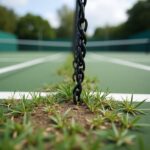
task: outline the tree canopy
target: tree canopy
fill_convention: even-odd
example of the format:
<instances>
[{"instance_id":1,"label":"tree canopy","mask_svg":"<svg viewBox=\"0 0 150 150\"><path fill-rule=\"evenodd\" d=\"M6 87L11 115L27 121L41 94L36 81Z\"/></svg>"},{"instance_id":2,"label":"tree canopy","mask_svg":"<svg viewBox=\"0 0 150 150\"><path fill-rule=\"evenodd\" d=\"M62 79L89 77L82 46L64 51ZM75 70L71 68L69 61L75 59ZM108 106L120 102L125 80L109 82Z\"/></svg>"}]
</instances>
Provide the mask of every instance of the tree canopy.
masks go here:
<instances>
[{"instance_id":1,"label":"tree canopy","mask_svg":"<svg viewBox=\"0 0 150 150\"><path fill-rule=\"evenodd\" d=\"M57 37L60 38L68 38L72 37L73 33L73 25L74 15L74 11L70 9L65 5L59 10L58 11L58 15L60 23L60 25L56 32L57 32Z\"/></svg>"},{"instance_id":2,"label":"tree canopy","mask_svg":"<svg viewBox=\"0 0 150 150\"><path fill-rule=\"evenodd\" d=\"M95 32L93 36L94 38L107 39L118 39L127 38L132 35L146 30L150 30L150 0L145 0L141 1L138 1L132 8L127 11L128 17L127 21L117 26L113 26L99 27L95 30Z\"/></svg>"},{"instance_id":3,"label":"tree canopy","mask_svg":"<svg viewBox=\"0 0 150 150\"><path fill-rule=\"evenodd\" d=\"M126 24L126 28L128 31L130 35L146 30L149 30L150 28L150 0L147 0L143 1L139 1L127 12L129 17L126 23L124 24Z\"/></svg>"},{"instance_id":4,"label":"tree canopy","mask_svg":"<svg viewBox=\"0 0 150 150\"><path fill-rule=\"evenodd\" d=\"M102 40L117 39L122 39L126 37L127 36L127 32L125 30L125 24L123 24L125 23L121 24L117 26L108 26L96 28L96 29L93 36L94 38L98 38Z\"/></svg>"},{"instance_id":5,"label":"tree canopy","mask_svg":"<svg viewBox=\"0 0 150 150\"><path fill-rule=\"evenodd\" d=\"M74 11L65 5L57 11L60 24L60 26L56 29L52 28L49 22L41 17L41 16L34 15L30 13L27 14L21 17L17 16L16 15L12 10L10 10L3 6L0 6L0 18L1 16L0 23L0 30L7 32L13 33L17 35L19 39L43 39L56 38L54 37L61 38L71 38L73 33L73 29Z\"/></svg>"},{"instance_id":6,"label":"tree canopy","mask_svg":"<svg viewBox=\"0 0 150 150\"><path fill-rule=\"evenodd\" d=\"M3 6L0 6L0 30L7 32L14 33L16 29L17 19L17 17L13 10L10 10Z\"/></svg>"},{"instance_id":7,"label":"tree canopy","mask_svg":"<svg viewBox=\"0 0 150 150\"><path fill-rule=\"evenodd\" d=\"M52 28L49 24L47 20L42 19L40 16L36 16L31 14L28 14L22 17L18 20L16 34L17 34L19 38L24 39L41 39L41 40L43 39L54 38L55 36L54 30Z\"/></svg>"}]
</instances>

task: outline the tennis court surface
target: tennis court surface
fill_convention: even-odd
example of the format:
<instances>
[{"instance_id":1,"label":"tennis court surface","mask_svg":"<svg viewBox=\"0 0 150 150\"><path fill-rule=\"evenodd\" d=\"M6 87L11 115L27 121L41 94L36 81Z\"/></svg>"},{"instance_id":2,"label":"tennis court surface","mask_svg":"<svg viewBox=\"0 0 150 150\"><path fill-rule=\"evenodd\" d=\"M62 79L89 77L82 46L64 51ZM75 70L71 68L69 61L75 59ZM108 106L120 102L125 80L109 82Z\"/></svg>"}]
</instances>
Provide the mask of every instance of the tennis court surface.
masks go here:
<instances>
[{"instance_id":1,"label":"tennis court surface","mask_svg":"<svg viewBox=\"0 0 150 150\"><path fill-rule=\"evenodd\" d=\"M94 75L99 78L99 86L104 90L108 89L112 92L123 93L130 93L149 94L150 92L150 55L148 55L144 53L128 53L122 52L123 53L114 52L116 53L111 53L107 52L109 53L89 53L89 54L86 60L87 60L87 69L89 74Z\"/></svg>"},{"instance_id":2,"label":"tennis court surface","mask_svg":"<svg viewBox=\"0 0 150 150\"><path fill-rule=\"evenodd\" d=\"M116 52L115 53L105 52L88 52L86 58L86 74L97 78L99 87L104 91L108 90L114 93L123 93L150 94L150 55L143 53L130 53L124 52L120 53ZM45 85L55 83L63 80L61 77L57 76L57 69L62 65L69 53L65 52L18 52L12 53L8 52L4 52L0 54L0 91L36 91L41 88Z\"/></svg>"},{"instance_id":3,"label":"tennis court surface","mask_svg":"<svg viewBox=\"0 0 150 150\"><path fill-rule=\"evenodd\" d=\"M56 53L52 52L48 53L37 52L39 53L33 52L17 52L15 53L1 53L0 58L0 68L1 66L0 73L0 91L34 91L39 90L43 86L48 84L55 83L58 81L62 80L60 77L56 76L56 71L64 61L66 56L66 54L62 53Z\"/></svg>"}]
</instances>

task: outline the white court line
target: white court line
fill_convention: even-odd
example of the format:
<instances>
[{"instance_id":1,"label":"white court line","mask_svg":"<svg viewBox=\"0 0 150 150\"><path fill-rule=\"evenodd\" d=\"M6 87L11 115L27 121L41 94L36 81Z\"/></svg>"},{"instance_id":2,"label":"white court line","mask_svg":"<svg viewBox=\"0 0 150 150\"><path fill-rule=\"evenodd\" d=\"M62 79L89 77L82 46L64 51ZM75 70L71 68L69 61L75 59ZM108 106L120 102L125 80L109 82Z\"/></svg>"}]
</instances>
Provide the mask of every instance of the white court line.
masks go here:
<instances>
[{"instance_id":1,"label":"white court line","mask_svg":"<svg viewBox=\"0 0 150 150\"><path fill-rule=\"evenodd\" d=\"M150 71L150 66L146 65L145 65L138 63L133 62L120 59L116 58L108 57L101 55L97 55L92 53L91 56L92 57L95 59L107 62L111 62L112 63L126 66L139 69L147 71Z\"/></svg>"},{"instance_id":2,"label":"white court line","mask_svg":"<svg viewBox=\"0 0 150 150\"><path fill-rule=\"evenodd\" d=\"M129 100L130 102L132 95L132 94L129 94L125 93L127 94L121 93L112 93L110 94L106 97L111 98L112 98L118 101ZM135 102L142 102L140 101L146 100L146 102L150 102L150 94L133 94L133 100Z\"/></svg>"},{"instance_id":3,"label":"white court line","mask_svg":"<svg viewBox=\"0 0 150 150\"><path fill-rule=\"evenodd\" d=\"M28 101L29 100L33 99L33 97L45 97L50 95L54 95L56 93L52 92L51 93L45 92L0 92L0 100L14 99L19 100L25 97Z\"/></svg>"},{"instance_id":4,"label":"white court line","mask_svg":"<svg viewBox=\"0 0 150 150\"><path fill-rule=\"evenodd\" d=\"M0 58L0 62L4 63L2 62L6 63L17 62L25 61L28 61L30 59L20 58Z\"/></svg>"},{"instance_id":5,"label":"white court line","mask_svg":"<svg viewBox=\"0 0 150 150\"><path fill-rule=\"evenodd\" d=\"M0 68L0 74L2 74L18 70L29 67L43 63L47 61L47 60L52 61L57 59L63 54L55 54L45 57L39 58L29 61L25 62L10 66L6 67Z\"/></svg>"},{"instance_id":6,"label":"white court line","mask_svg":"<svg viewBox=\"0 0 150 150\"><path fill-rule=\"evenodd\" d=\"M23 98L23 97L27 99L28 100L30 100L35 97L42 97L51 96L57 94L56 92L0 92L0 100L14 99L19 100ZM132 94L116 93L111 93L106 97L109 99L113 98L113 99L118 101L129 100L130 102ZM146 100L146 102L150 102L150 94L133 94L133 101L136 102L140 102L144 100ZM93 95L97 93L93 92L91 92L92 95L93 93ZM103 94L102 92L101 94Z\"/></svg>"},{"instance_id":7,"label":"white court line","mask_svg":"<svg viewBox=\"0 0 150 150\"><path fill-rule=\"evenodd\" d=\"M20 62L30 61L32 59L30 58L31 59L18 58L14 58L8 59L10 58L5 58L1 59L0 57L0 63L15 63L19 62L22 63ZM59 61L58 59L56 63L59 62L63 61L59 59ZM47 62L51 60L46 60L48 61L44 61Z\"/></svg>"}]
</instances>

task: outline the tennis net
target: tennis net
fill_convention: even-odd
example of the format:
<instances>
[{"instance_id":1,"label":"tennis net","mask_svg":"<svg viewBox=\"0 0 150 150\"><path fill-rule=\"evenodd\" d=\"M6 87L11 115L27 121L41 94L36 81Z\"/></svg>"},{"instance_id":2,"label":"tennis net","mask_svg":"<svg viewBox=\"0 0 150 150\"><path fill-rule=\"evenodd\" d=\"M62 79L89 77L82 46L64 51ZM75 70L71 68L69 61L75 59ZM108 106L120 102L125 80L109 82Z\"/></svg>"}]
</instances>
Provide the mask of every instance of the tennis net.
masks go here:
<instances>
[{"instance_id":1,"label":"tennis net","mask_svg":"<svg viewBox=\"0 0 150 150\"><path fill-rule=\"evenodd\" d=\"M38 51L38 50L42 51L46 50L47 51L57 51L55 50L67 51L72 49L72 42L70 41L57 41L59 40L51 41L47 41L33 40L29 40L11 39L0 39L0 51L18 50L23 51L21 50L28 51L33 51L31 50ZM127 40L118 40L100 41L93 41L89 40L87 44L87 50L96 51L134 51L145 52L149 52L150 50L150 39L129 39Z\"/></svg>"},{"instance_id":2,"label":"tennis net","mask_svg":"<svg viewBox=\"0 0 150 150\"><path fill-rule=\"evenodd\" d=\"M88 50L107 51L134 51L145 52L149 52L150 50L150 40L148 39L129 39L127 40L117 40L101 41L92 41L88 43Z\"/></svg>"}]
</instances>

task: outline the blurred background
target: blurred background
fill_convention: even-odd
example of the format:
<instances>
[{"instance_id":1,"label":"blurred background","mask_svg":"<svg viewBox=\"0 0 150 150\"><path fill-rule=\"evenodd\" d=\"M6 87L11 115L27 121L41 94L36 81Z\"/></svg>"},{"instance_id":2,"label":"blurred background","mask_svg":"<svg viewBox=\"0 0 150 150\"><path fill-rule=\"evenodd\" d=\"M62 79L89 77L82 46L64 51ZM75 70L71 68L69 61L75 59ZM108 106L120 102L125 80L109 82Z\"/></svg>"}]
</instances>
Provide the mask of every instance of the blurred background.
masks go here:
<instances>
[{"instance_id":1,"label":"blurred background","mask_svg":"<svg viewBox=\"0 0 150 150\"><path fill-rule=\"evenodd\" d=\"M74 19L75 0L70 1L64 0L57 0L57 3L49 0L45 0L44 3L40 1L32 0L0 0L0 39L8 37L10 39L17 39L52 40L68 40L68 42L72 38ZM106 1L98 0L88 0L86 8L86 16L88 20L89 24L87 33L87 37L91 40L116 40L125 39L150 38L150 0L140 0L142 1L134 0L104 0ZM0 50L3 50L2 47Z\"/></svg>"}]
</instances>

